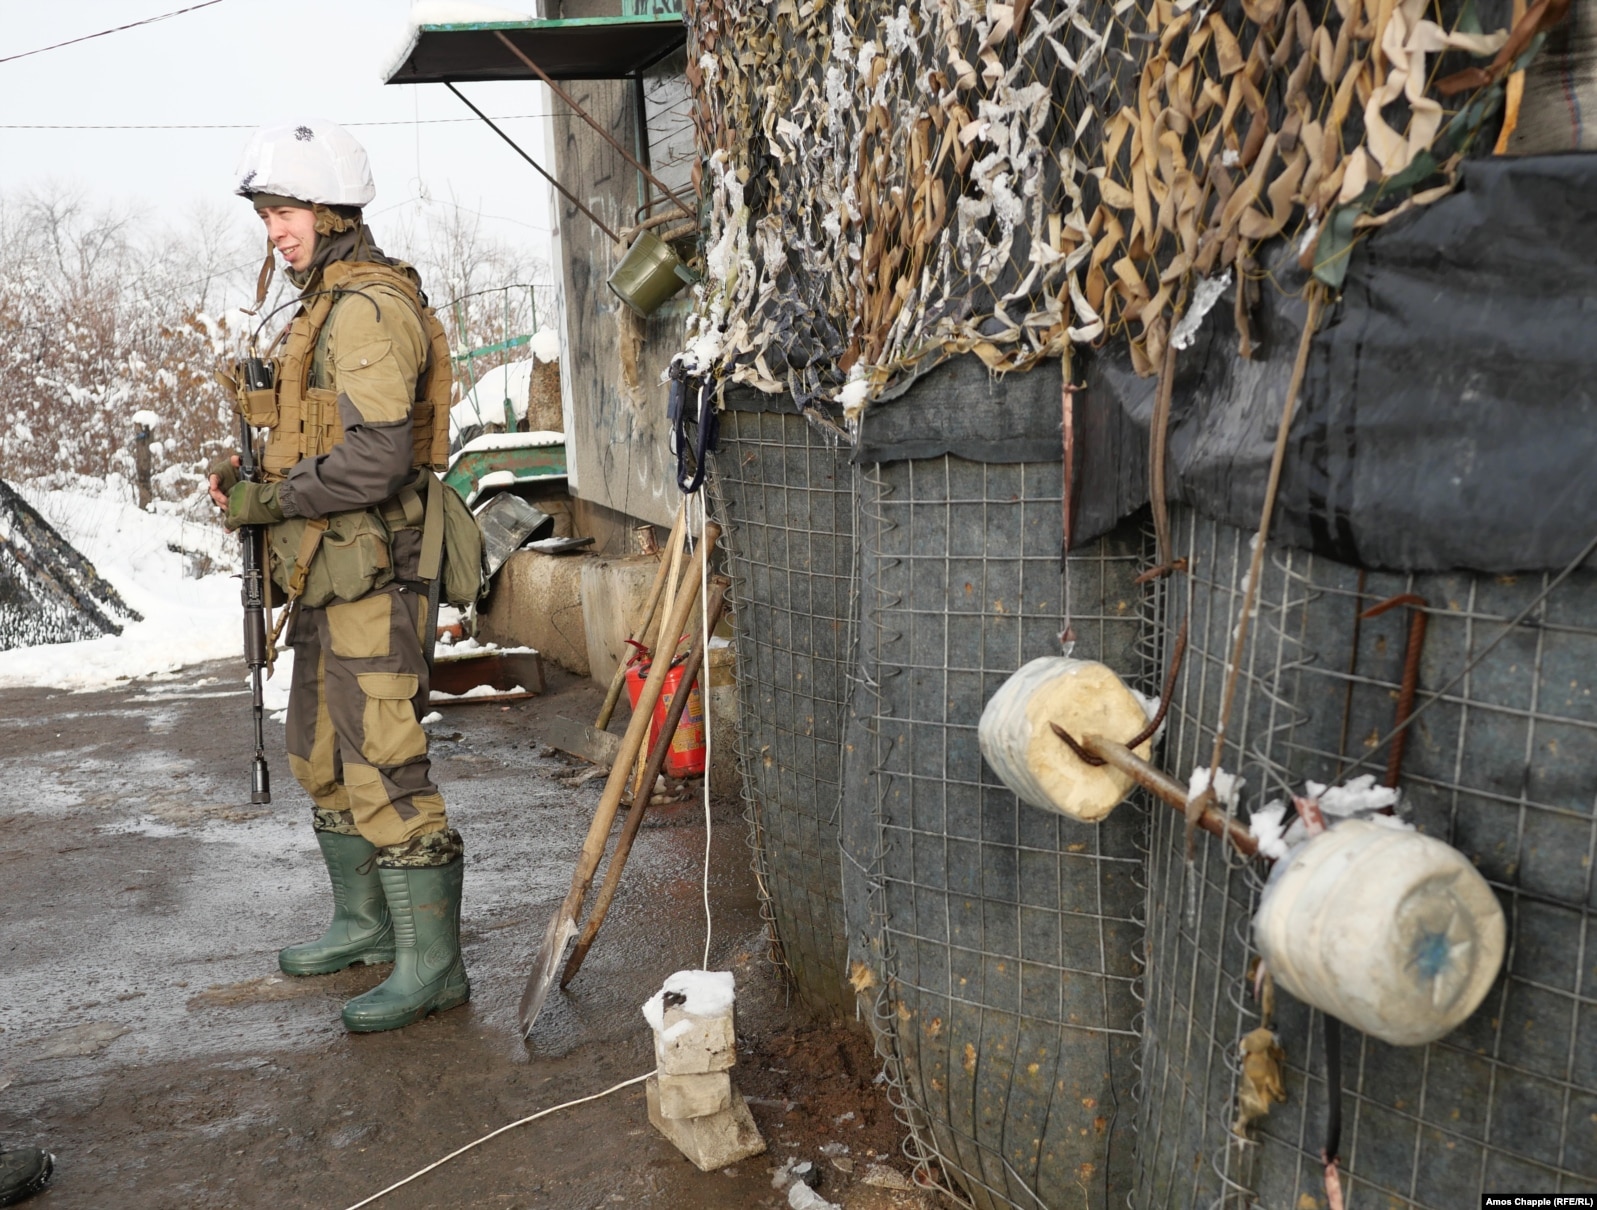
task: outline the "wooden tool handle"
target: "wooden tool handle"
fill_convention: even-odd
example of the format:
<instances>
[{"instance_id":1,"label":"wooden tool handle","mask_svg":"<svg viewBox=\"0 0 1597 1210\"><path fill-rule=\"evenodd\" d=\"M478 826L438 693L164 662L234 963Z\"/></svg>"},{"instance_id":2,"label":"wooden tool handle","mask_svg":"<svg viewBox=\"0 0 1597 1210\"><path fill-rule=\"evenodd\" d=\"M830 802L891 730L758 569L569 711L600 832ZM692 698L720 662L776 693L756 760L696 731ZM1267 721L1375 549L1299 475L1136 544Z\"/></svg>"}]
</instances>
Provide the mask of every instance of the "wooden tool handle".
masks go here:
<instances>
[{"instance_id":1,"label":"wooden tool handle","mask_svg":"<svg viewBox=\"0 0 1597 1210\"><path fill-rule=\"evenodd\" d=\"M651 750L643 779L644 791L635 797L614 852L611 856L599 894L560 978L560 987L565 988L576 975L602 924L618 887L621 873L652 797L652 789L666 762L680 721L691 695L691 688L704 663L703 631L696 633L684 665L679 689L670 702L660 733ZM730 581L722 576L712 579L708 607L708 627L712 632L720 619Z\"/></svg>"},{"instance_id":2,"label":"wooden tool handle","mask_svg":"<svg viewBox=\"0 0 1597 1210\"><path fill-rule=\"evenodd\" d=\"M571 887L561 909L561 915L574 920L595 873L635 760L648 732L652 715L670 667L670 659L656 659L641 691L580 854ZM720 533L720 526L707 522L702 538L684 575L684 584L668 622L669 633L680 633L698 596L701 569L713 550Z\"/></svg>"},{"instance_id":3,"label":"wooden tool handle","mask_svg":"<svg viewBox=\"0 0 1597 1210\"><path fill-rule=\"evenodd\" d=\"M643 610L643 622L631 631L629 638L636 641L645 642L657 619L669 571L683 542L685 531L685 503L679 509ZM608 726L624 685L628 663L627 652L623 651L607 691L605 700L594 725L596 730L604 731Z\"/></svg>"}]
</instances>

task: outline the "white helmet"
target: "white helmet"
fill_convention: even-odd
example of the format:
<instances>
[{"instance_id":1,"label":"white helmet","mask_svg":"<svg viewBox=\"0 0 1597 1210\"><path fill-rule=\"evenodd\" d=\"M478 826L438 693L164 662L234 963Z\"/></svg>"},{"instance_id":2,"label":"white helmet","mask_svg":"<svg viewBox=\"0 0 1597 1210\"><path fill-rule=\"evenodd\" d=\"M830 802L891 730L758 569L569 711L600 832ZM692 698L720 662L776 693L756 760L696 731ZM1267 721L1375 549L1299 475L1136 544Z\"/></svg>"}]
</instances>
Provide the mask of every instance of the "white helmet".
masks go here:
<instances>
[{"instance_id":1,"label":"white helmet","mask_svg":"<svg viewBox=\"0 0 1597 1210\"><path fill-rule=\"evenodd\" d=\"M342 127L325 119L306 118L261 128L251 137L235 169L236 193L246 197L261 193L328 205L362 207L374 199L375 190L365 149Z\"/></svg>"}]
</instances>

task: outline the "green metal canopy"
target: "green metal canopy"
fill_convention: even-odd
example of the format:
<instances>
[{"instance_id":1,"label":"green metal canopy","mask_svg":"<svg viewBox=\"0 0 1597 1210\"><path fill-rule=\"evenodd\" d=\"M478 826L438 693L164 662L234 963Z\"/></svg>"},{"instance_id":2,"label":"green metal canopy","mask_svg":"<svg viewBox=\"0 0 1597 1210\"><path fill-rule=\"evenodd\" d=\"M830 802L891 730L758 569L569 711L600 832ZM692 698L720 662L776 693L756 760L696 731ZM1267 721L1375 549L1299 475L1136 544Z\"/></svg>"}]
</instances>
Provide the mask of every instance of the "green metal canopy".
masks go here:
<instances>
[{"instance_id":1,"label":"green metal canopy","mask_svg":"<svg viewBox=\"0 0 1597 1210\"><path fill-rule=\"evenodd\" d=\"M410 48L385 83L392 84L536 79L535 75L495 36L502 33L555 80L618 79L646 70L685 44L685 27L681 13L666 12L648 15L426 25L418 26Z\"/></svg>"}]
</instances>

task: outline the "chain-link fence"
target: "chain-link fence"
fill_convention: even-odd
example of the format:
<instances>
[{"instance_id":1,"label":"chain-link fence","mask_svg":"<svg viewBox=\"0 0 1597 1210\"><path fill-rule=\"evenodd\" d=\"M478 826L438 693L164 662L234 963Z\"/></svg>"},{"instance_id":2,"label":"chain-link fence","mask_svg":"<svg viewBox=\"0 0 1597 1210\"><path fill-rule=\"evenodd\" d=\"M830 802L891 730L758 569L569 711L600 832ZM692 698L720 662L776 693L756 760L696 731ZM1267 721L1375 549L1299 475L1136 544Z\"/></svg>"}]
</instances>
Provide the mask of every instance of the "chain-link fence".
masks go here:
<instances>
[{"instance_id":1,"label":"chain-link fence","mask_svg":"<svg viewBox=\"0 0 1597 1210\"><path fill-rule=\"evenodd\" d=\"M1597 574L1580 571L1560 586L1415 724L1400 768L1405 807L1420 830L1453 844L1475 863L1502 901L1512 938L1504 971L1476 1013L1454 1033L1430 1046L1396 1048L1343 1027L1341 1152L1351 1204L1451 1209L1491 1191L1588 1192L1597 1184L1597 950L1591 943L1597 826L1589 777L1597 751ZM1262 1020L1250 992L1251 922L1262 885L1261 870L1203 835L1189 864L1183 819L1162 807L1154 813L1149 867L1147 1009L1138 1138L1136 1207L1321 1205L1328 1099L1320 1015L1279 992L1274 1024L1286 1053L1285 1100L1253 1126L1253 1142L1234 1135L1242 1037ZM1379 772L1390 753L1374 746L1391 728L1408 652L1408 626L1402 610L1365 621L1358 614L1395 594L1413 592L1428 602L1430 624L1417 665L1420 701L1460 673L1549 582L1549 576L1402 575L1367 572L1285 548L1269 549L1226 745L1225 766L1245 776L1244 807L1346 776L1360 757ZM1187 618L1191 641L1160 759L1176 775L1209 760L1252 536L1181 511L1174 532L1191 577L1169 582L1169 630Z\"/></svg>"},{"instance_id":2,"label":"chain-link fence","mask_svg":"<svg viewBox=\"0 0 1597 1210\"><path fill-rule=\"evenodd\" d=\"M1073 627L1077 654L1134 670L1141 665L1143 536L1134 523L1061 563L1061 469L1057 463L983 464L948 455L863 467L860 517L861 659L847 746L845 816L850 898L870 894L868 910L849 902L857 984L876 988L876 1024L916 1159L936 1162L979 1207L1104 1205L1129 1193L1132 1169L1142 891L1139 811L1125 807L1099 826L1084 824L1022 804L985 765L977 745L977 723L985 703L1008 676L1031 658L1060 653L1063 628Z\"/></svg>"},{"instance_id":3,"label":"chain-link fence","mask_svg":"<svg viewBox=\"0 0 1597 1210\"><path fill-rule=\"evenodd\" d=\"M720 448L714 456L712 482L734 582L737 664L740 701L738 752L761 892L778 951L806 1004L829 1015L853 1016L853 995L847 990L838 830L842 777L842 735L852 637L854 554L852 476L847 450L796 413L731 410L722 414Z\"/></svg>"}]
</instances>

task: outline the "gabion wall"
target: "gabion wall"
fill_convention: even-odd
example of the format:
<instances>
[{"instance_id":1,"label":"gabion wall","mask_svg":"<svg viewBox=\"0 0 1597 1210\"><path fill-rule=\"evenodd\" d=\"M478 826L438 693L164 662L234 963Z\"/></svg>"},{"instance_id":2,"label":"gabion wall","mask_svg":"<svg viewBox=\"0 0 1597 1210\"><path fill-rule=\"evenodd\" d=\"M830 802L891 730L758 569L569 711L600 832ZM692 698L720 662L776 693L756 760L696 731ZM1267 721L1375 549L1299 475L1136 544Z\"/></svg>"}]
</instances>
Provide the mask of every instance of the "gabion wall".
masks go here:
<instances>
[{"instance_id":1,"label":"gabion wall","mask_svg":"<svg viewBox=\"0 0 1597 1210\"><path fill-rule=\"evenodd\" d=\"M849 452L798 414L728 410L722 414L720 448L713 458L713 483L733 585L740 713L738 752L764 903L780 954L805 1002L822 1014L853 1016L853 994L847 989L838 833L842 774L841 740L851 640L854 527Z\"/></svg>"},{"instance_id":2,"label":"gabion wall","mask_svg":"<svg viewBox=\"0 0 1597 1210\"><path fill-rule=\"evenodd\" d=\"M877 1029L918 1159L933 1159L978 1206L1103 1206L1124 1201L1133 1171L1139 960L1142 942L1141 811L1125 807L1100 826L1080 824L1019 802L986 767L977 746L977 721L986 702L1009 675L1033 657L1060 654L1060 633L1069 622L1077 637L1076 652L1134 671L1142 662L1141 590L1132 583L1142 563L1142 531L1133 525L1061 564L1061 475L1058 463L985 464L943 456L863 467L860 518L860 668L846 747L845 880L856 981L874 990Z\"/></svg>"},{"instance_id":3,"label":"gabion wall","mask_svg":"<svg viewBox=\"0 0 1597 1210\"><path fill-rule=\"evenodd\" d=\"M1565 582L1414 727L1402 771L1403 800L1415 826L1465 852L1497 892L1510 925L1510 948L1504 971L1479 1010L1456 1032L1430 1046L1398 1049L1343 1027L1341 1156L1351 1205L1448 1209L1475 1205L1484 1191L1577 1192L1597 1187L1597 959L1592 855L1597 845L1592 786L1597 743L1597 575L1581 571ZM1287 1056L1285 1101L1257 1124L1250 1144L1234 1137L1239 1039L1261 1021L1248 987L1252 921L1265 871L1202 834L1189 867L1183 819L1162 806L1152 816L1147 905L1149 958L1134 1205L1142 1208L1236 1205L1324 1205L1321 1165L1328 1107L1320 1015L1278 991L1275 1024ZM1312 780L1338 781L1361 756L1380 775L1388 752L1371 746L1391 729L1409 627L1403 610L1357 623L1358 612L1401 592L1418 592L1433 611L1420 668L1420 694L1443 687L1545 588L1550 576L1401 575L1367 572L1284 548L1269 549L1223 763L1248 778L1242 805L1249 809ZM1253 535L1180 512L1174 538L1193 575L1168 581L1168 635L1188 617L1191 643L1159 761L1178 778L1209 759Z\"/></svg>"}]
</instances>

